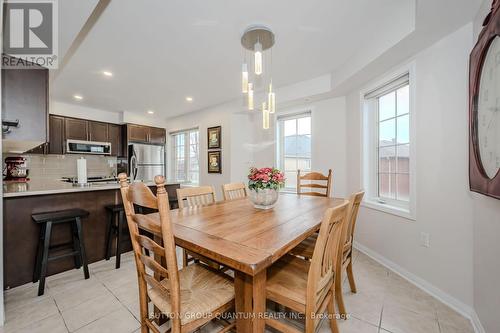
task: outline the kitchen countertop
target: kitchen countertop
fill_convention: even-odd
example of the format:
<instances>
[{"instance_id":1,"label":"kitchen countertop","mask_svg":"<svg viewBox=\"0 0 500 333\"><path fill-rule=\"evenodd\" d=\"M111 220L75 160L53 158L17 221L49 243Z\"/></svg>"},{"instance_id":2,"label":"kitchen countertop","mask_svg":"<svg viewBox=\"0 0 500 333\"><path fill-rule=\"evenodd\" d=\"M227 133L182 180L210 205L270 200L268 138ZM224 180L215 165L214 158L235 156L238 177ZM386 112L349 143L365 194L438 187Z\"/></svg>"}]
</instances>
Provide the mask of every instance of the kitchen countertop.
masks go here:
<instances>
[{"instance_id":1,"label":"kitchen countertop","mask_svg":"<svg viewBox=\"0 0 500 333\"><path fill-rule=\"evenodd\" d=\"M70 183L59 180L31 180L27 182L16 182L4 181L3 186L3 198L43 195L80 192L89 191L112 190L119 189L121 186L117 183L93 183L89 186L82 187L74 186ZM156 184L153 182L145 182L146 185L151 186ZM172 185L178 183L166 183L166 185Z\"/></svg>"}]
</instances>

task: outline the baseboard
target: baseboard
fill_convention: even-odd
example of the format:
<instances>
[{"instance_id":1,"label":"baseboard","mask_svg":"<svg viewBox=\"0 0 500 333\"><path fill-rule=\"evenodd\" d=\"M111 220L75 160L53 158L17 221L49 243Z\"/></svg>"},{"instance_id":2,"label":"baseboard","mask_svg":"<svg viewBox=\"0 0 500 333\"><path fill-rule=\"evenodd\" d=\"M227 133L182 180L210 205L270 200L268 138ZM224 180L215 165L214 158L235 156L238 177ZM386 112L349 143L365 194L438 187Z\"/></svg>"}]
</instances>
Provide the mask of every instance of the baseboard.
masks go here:
<instances>
[{"instance_id":1,"label":"baseboard","mask_svg":"<svg viewBox=\"0 0 500 333\"><path fill-rule=\"evenodd\" d=\"M486 333L474 309L431 284L425 280L408 271L402 267L369 248L357 242L354 242L353 246L358 250L405 279L419 288L448 306L470 320L473 327L476 333Z\"/></svg>"}]
</instances>

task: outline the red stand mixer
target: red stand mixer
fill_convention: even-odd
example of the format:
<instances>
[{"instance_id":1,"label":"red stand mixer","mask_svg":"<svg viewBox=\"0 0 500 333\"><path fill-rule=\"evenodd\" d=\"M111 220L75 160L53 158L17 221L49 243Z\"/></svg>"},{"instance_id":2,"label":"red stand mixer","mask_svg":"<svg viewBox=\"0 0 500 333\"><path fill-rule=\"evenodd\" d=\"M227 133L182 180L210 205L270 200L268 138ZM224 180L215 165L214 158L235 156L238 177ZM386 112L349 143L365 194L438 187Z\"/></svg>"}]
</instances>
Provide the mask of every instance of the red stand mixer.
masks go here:
<instances>
[{"instance_id":1,"label":"red stand mixer","mask_svg":"<svg viewBox=\"0 0 500 333\"><path fill-rule=\"evenodd\" d=\"M6 157L5 162L6 165L4 171L5 181L13 181L24 182L29 181L28 174L29 171L27 167L27 159L23 157Z\"/></svg>"}]
</instances>

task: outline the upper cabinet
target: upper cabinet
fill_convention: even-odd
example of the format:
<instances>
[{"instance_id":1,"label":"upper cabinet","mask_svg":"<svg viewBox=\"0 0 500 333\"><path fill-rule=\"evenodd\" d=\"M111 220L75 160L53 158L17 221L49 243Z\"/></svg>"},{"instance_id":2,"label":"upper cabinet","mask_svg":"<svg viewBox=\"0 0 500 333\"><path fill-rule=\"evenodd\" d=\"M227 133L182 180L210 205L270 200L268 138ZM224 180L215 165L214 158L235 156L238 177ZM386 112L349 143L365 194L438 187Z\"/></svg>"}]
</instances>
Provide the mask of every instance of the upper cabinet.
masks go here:
<instances>
[{"instance_id":1,"label":"upper cabinet","mask_svg":"<svg viewBox=\"0 0 500 333\"><path fill-rule=\"evenodd\" d=\"M127 140L130 142L164 145L166 142L166 132L164 128L159 128L139 125L131 124L127 124Z\"/></svg>"},{"instance_id":2,"label":"upper cabinet","mask_svg":"<svg viewBox=\"0 0 500 333\"><path fill-rule=\"evenodd\" d=\"M90 142L91 141L102 142L109 142L108 137L108 124L106 123L91 121L88 122L89 134L88 133Z\"/></svg>"},{"instance_id":3,"label":"upper cabinet","mask_svg":"<svg viewBox=\"0 0 500 333\"><path fill-rule=\"evenodd\" d=\"M60 116L49 115L49 134L48 153L53 154L63 154L65 149L64 144L64 140L65 118Z\"/></svg>"},{"instance_id":4,"label":"upper cabinet","mask_svg":"<svg viewBox=\"0 0 500 333\"><path fill-rule=\"evenodd\" d=\"M123 126L114 124L108 124L108 140L111 144L111 155L114 156L125 156L124 147L125 146L123 140Z\"/></svg>"},{"instance_id":5,"label":"upper cabinet","mask_svg":"<svg viewBox=\"0 0 500 333\"><path fill-rule=\"evenodd\" d=\"M17 127L11 126L8 132L3 132L4 148L5 151L14 150L20 150L25 151L43 143L47 141L48 103L48 69L1 69L2 89L2 122L19 122Z\"/></svg>"},{"instance_id":6,"label":"upper cabinet","mask_svg":"<svg viewBox=\"0 0 500 333\"><path fill-rule=\"evenodd\" d=\"M74 140L89 141L89 128L87 120L71 118L65 118L65 139Z\"/></svg>"}]
</instances>

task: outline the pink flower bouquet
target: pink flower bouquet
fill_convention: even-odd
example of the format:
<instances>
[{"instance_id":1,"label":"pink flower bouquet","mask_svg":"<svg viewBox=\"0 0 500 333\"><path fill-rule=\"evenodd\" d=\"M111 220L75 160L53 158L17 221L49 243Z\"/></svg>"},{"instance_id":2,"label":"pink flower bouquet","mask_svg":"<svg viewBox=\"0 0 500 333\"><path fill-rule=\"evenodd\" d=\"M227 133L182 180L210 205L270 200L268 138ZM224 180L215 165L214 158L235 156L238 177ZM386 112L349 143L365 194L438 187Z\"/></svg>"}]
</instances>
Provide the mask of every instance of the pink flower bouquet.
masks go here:
<instances>
[{"instance_id":1,"label":"pink flower bouquet","mask_svg":"<svg viewBox=\"0 0 500 333\"><path fill-rule=\"evenodd\" d=\"M249 185L248 186L250 190L272 189L277 190L283 187L285 183L285 178L283 173L279 170L275 168L262 168L260 169L253 167L250 170L248 177L249 181Z\"/></svg>"}]
</instances>

